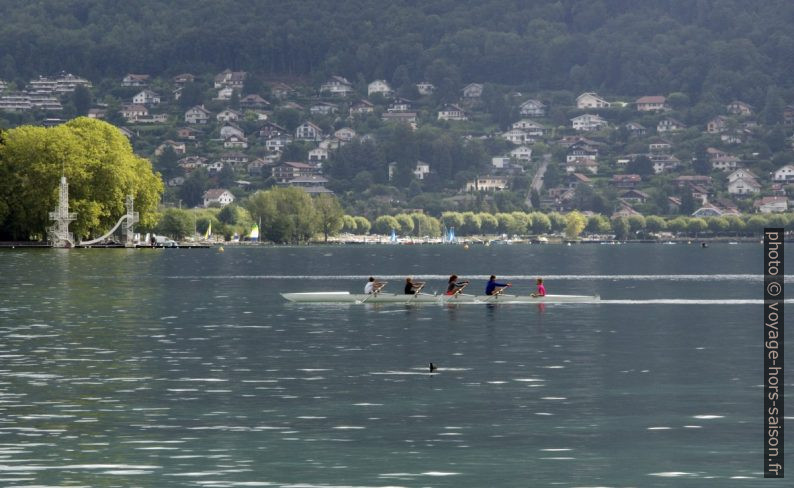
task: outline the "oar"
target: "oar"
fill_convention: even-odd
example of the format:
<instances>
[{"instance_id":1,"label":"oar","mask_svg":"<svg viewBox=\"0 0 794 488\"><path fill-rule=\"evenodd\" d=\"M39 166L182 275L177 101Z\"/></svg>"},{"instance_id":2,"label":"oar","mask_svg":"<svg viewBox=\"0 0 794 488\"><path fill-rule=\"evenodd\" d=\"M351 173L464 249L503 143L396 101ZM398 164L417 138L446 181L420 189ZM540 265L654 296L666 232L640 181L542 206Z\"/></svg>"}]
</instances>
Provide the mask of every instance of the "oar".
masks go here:
<instances>
[{"instance_id":1,"label":"oar","mask_svg":"<svg viewBox=\"0 0 794 488\"><path fill-rule=\"evenodd\" d=\"M385 287L388 282L383 282L382 285L375 290L365 298L359 302L356 303L358 304L362 304L366 302L369 298L378 294Z\"/></svg>"},{"instance_id":2,"label":"oar","mask_svg":"<svg viewBox=\"0 0 794 488\"><path fill-rule=\"evenodd\" d=\"M408 304L409 304L416 299L416 297L425 285L425 283L422 283L414 292L413 296L405 303Z\"/></svg>"},{"instance_id":3,"label":"oar","mask_svg":"<svg viewBox=\"0 0 794 488\"><path fill-rule=\"evenodd\" d=\"M449 299L445 300L448 302L452 300L457 298L459 294L463 291L463 289L467 287L469 283L467 282L460 287L451 295Z\"/></svg>"}]
</instances>

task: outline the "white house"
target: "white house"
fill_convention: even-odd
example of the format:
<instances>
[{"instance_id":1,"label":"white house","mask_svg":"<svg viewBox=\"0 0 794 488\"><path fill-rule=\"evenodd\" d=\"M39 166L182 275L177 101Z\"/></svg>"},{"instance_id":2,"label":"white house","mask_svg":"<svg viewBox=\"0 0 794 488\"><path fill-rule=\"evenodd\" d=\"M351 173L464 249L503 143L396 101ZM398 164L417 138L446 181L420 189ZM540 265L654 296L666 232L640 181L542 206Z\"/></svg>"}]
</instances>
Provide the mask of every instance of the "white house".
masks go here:
<instances>
[{"instance_id":1,"label":"white house","mask_svg":"<svg viewBox=\"0 0 794 488\"><path fill-rule=\"evenodd\" d=\"M657 132L661 133L666 132L670 132L682 130L686 128L686 125L679 121L675 119L670 117L666 117L658 122L657 127Z\"/></svg>"},{"instance_id":2,"label":"white house","mask_svg":"<svg viewBox=\"0 0 794 488\"><path fill-rule=\"evenodd\" d=\"M224 148L244 149L248 148L248 143L246 137L235 134L233 134L224 138Z\"/></svg>"},{"instance_id":3,"label":"white house","mask_svg":"<svg viewBox=\"0 0 794 488\"><path fill-rule=\"evenodd\" d=\"M310 107L310 113L317 115L329 115L338 112L338 105L326 102L318 102Z\"/></svg>"},{"instance_id":4,"label":"white house","mask_svg":"<svg viewBox=\"0 0 794 488\"><path fill-rule=\"evenodd\" d=\"M138 104L142 105L151 106L160 104L161 100L160 96L154 92L149 90L143 90L134 96L132 100L134 104Z\"/></svg>"},{"instance_id":5,"label":"white house","mask_svg":"<svg viewBox=\"0 0 794 488\"><path fill-rule=\"evenodd\" d=\"M220 128L220 136L222 139L226 139L233 135L240 138L244 138L244 133L242 129L231 123L228 123Z\"/></svg>"},{"instance_id":6,"label":"white house","mask_svg":"<svg viewBox=\"0 0 794 488\"><path fill-rule=\"evenodd\" d=\"M349 142L353 140L358 134L353 129L348 127L344 127L334 132L334 136L341 141L345 142Z\"/></svg>"},{"instance_id":7,"label":"white house","mask_svg":"<svg viewBox=\"0 0 794 488\"><path fill-rule=\"evenodd\" d=\"M501 176L483 176L467 182L466 187L466 191L500 191L506 189L508 186L508 178Z\"/></svg>"},{"instance_id":8,"label":"white house","mask_svg":"<svg viewBox=\"0 0 794 488\"><path fill-rule=\"evenodd\" d=\"M546 115L547 106L538 100L533 99L529 99L524 102L520 105L519 110L520 115L524 116L537 117L542 117Z\"/></svg>"},{"instance_id":9,"label":"white house","mask_svg":"<svg viewBox=\"0 0 794 488\"><path fill-rule=\"evenodd\" d=\"M512 129L518 129L522 130L526 132L532 136L543 136L548 130L542 125L532 120L528 119L522 119L512 124Z\"/></svg>"},{"instance_id":10,"label":"white house","mask_svg":"<svg viewBox=\"0 0 794 488\"><path fill-rule=\"evenodd\" d=\"M635 104L638 111L660 111L666 109L666 97L662 96L645 96L636 100Z\"/></svg>"},{"instance_id":11,"label":"white house","mask_svg":"<svg viewBox=\"0 0 794 488\"><path fill-rule=\"evenodd\" d=\"M146 74L127 74L122 80L121 85L127 87L136 87L147 86L149 83L150 75Z\"/></svg>"},{"instance_id":12,"label":"white house","mask_svg":"<svg viewBox=\"0 0 794 488\"><path fill-rule=\"evenodd\" d=\"M784 196L770 196L768 197L764 197L754 202L754 207L757 208L760 213L773 213L786 212L788 209L788 199Z\"/></svg>"},{"instance_id":13,"label":"white house","mask_svg":"<svg viewBox=\"0 0 794 488\"><path fill-rule=\"evenodd\" d=\"M429 95L433 93L435 89L435 87L432 83L424 81L416 84L416 88L420 95Z\"/></svg>"},{"instance_id":14,"label":"white house","mask_svg":"<svg viewBox=\"0 0 794 488\"><path fill-rule=\"evenodd\" d=\"M214 88L228 87L238 89L242 89L247 73L242 71L234 72L229 69L227 69L215 76L214 81Z\"/></svg>"},{"instance_id":15,"label":"white house","mask_svg":"<svg viewBox=\"0 0 794 488\"><path fill-rule=\"evenodd\" d=\"M775 171L773 178L775 182L789 182L794 180L794 165L788 164Z\"/></svg>"},{"instance_id":16,"label":"white house","mask_svg":"<svg viewBox=\"0 0 794 488\"><path fill-rule=\"evenodd\" d=\"M464 110L458 106L453 104L447 104L438 113L438 120L443 120L464 121L468 119L468 118Z\"/></svg>"},{"instance_id":17,"label":"white house","mask_svg":"<svg viewBox=\"0 0 794 488\"><path fill-rule=\"evenodd\" d=\"M128 104L123 106L120 112L123 117L129 122L132 122L139 118L148 116L148 110L145 106L136 104Z\"/></svg>"},{"instance_id":18,"label":"white house","mask_svg":"<svg viewBox=\"0 0 794 488\"><path fill-rule=\"evenodd\" d=\"M521 145L529 143L534 143L534 139L525 131L518 129L511 129L501 134L502 138L512 143L517 145Z\"/></svg>"},{"instance_id":19,"label":"white house","mask_svg":"<svg viewBox=\"0 0 794 488\"><path fill-rule=\"evenodd\" d=\"M526 146L521 145L517 148L510 151L510 157L519 161L525 161L529 162L532 158L532 149Z\"/></svg>"},{"instance_id":20,"label":"white house","mask_svg":"<svg viewBox=\"0 0 794 488\"><path fill-rule=\"evenodd\" d=\"M307 121L297 127L295 136L296 140L300 140L317 141L322 140L323 136L323 132L321 128L311 122Z\"/></svg>"},{"instance_id":21,"label":"white house","mask_svg":"<svg viewBox=\"0 0 794 488\"><path fill-rule=\"evenodd\" d=\"M378 93L387 96L393 92L389 84L384 80L376 80L368 84L368 96Z\"/></svg>"},{"instance_id":22,"label":"white house","mask_svg":"<svg viewBox=\"0 0 794 488\"><path fill-rule=\"evenodd\" d=\"M186 111L184 118L186 123L191 124L207 124L211 115L211 113L202 106L194 106Z\"/></svg>"},{"instance_id":23,"label":"white house","mask_svg":"<svg viewBox=\"0 0 794 488\"><path fill-rule=\"evenodd\" d=\"M585 109L598 108L610 108L610 103L605 100L597 94L592 92L586 92L578 96L576 100L576 104L577 108L581 110Z\"/></svg>"},{"instance_id":24,"label":"white house","mask_svg":"<svg viewBox=\"0 0 794 488\"><path fill-rule=\"evenodd\" d=\"M308 162L320 163L328 160L329 154L329 150L322 148L315 148L308 152Z\"/></svg>"},{"instance_id":25,"label":"white house","mask_svg":"<svg viewBox=\"0 0 794 488\"><path fill-rule=\"evenodd\" d=\"M758 179L753 173L748 170L744 168L739 168L734 171L728 175L727 179L729 183L735 181L739 179Z\"/></svg>"},{"instance_id":26,"label":"white house","mask_svg":"<svg viewBox=\"0 0 794 488\"><path fill-rule=\"evenodd\" d=\"M329 80L322 84L320 88L320 93L327 93L333 96L346 96L351 95L354 91L351 83L346 78L339 76L332 76Z\"/></svg>"},{"instance_id":27,"label":"white house","mask_svg":"<svg viewBox=\"0 0 794 488\"><path fill-rule=\"evenodd\" d=\"M203 196L204 206L208 207L214 203L218 203L222 206L226 206L234 201L234 195L227 190L223 189L210 189L205 192Z\"/></svg>"},{"instance_id":28,"label":"white house","mask_svg":"<svg viewBox=\"0 0 794 488\"><path fill-rule=\"evenodd\" d=\"M426 175L430 173L430 165L422 161L417 161L417 163L413 173L418 180L423 180Z\"/></svg>"},{"instance_id":29,"label":"white house","mask_svg":"<svg viewBox=\"0 0 794 488\"><path fill-rule=\"evenodd\" d=\"M465 98L479 98L482 94L483 89L483 85L478 83L471 83L467 85L462 89L464 99Z\"/></svg>"},{"instance_id":30,"label":"white house","mask_svg":"<svg viewBox=\"0 0 794 488\"><path fill-rule=\"evenodd\" d=\"M728 184L728 193L736 195L758 194L761 190L761 185L753 178L746 177L742 178L738 178Z\"/></svg>"},{"instance_id":31,"label":"white house","mask_svg":"<svg viewBox=\"0 0 794 488\"><path fill-rule=\"evenodd\" d=\"M230 109L226 109L216 114L216 120L219 122L232 122L237 121L242 118L242 114L236 110Z\"/></svg>"},{"instance_id":32,"label":"white house","mask_svg":"<svg viewBox=\"0 0 794 488\"><path fill-rule=\"evenodd\" d=\"M511 163L511 158L507 156L492 157L492 167L499 169L503 169L509 167Z\"/></svg>"},{"instance_id":33,"label":"white house","mask_svg":"<svg viewBox=\"0 0 794 488\"><path fill-rule=\"evenodd\" d=\"M726 110L730 113L735 115L746 116L752 115L753 111L751 106L744 102L736 100L727 105Z\"/></svg>"},{"instance_id":34,"label":"white house","mask_svg":"<svg viewBox=\"0 0 794 488\"><path fill-rule=\"evenodd\" d=\"M219 90L217 95L214 100L226 101L231 100L234 92L234 88L230 87L224 87Z\"/></svg>"},{"instance_id":35,"label":"white house","mask_svg":"<svg viewBox=\"0 0 794 488\"><path fill-rule=\"evenodd\" d=\"M607 121L599 116L591 114L584 114L571 119L573 129L581 131L596 131L607 126Z\"/></svg>"}]
</instances>

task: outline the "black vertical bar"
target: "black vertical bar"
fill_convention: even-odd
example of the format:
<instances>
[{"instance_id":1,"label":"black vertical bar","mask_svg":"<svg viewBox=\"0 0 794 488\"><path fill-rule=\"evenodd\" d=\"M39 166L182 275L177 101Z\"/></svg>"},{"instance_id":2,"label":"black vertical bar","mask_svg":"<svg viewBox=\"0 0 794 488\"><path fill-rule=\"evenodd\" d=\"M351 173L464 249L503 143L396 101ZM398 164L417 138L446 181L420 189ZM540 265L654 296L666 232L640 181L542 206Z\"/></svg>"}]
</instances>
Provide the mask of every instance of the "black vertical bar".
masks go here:
<instances>
[{"instance_id":1,"label":"black vertical bar","mask_svg":"<svg viewBox=\"0 0 794 488\"><path fill-rule=\"evenodd\" d=\"M764 228L764 411L764 478L784 478L784 335L784 228Z\"/></svg>"}]
</instances>

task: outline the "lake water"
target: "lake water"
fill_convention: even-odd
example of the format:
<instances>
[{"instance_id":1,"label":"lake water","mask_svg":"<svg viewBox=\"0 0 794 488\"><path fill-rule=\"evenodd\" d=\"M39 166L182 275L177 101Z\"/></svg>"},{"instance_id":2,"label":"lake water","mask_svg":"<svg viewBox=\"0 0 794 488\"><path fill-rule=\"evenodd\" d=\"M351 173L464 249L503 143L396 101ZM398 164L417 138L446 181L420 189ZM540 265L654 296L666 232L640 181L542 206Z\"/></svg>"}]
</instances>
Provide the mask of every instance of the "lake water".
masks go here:
<instances>
[{"instance_id":1,"label":"lake water","mask_svg":"<svg viewBox=\"0 0 794 488\"><path fill-rule=\"evenodd\" d=\"M557 246L377 246L135 250L1 250L0 261L0 487L251 487L471 487L784 486L782 482L762 479L761 399L762 244L636 245ZM369 274L391 281L387 289L399 291L407 274L429 282L426 291L440 290L451 272L472 280L477 293L490 273L514 283L513 292L530 292L538 275L545 277L548 293L601 295L602 304L464 306L302 305L284 302L279 291L361 290ZM441 368L429 374L431 360Z\"/></svg>"}]
</instances>

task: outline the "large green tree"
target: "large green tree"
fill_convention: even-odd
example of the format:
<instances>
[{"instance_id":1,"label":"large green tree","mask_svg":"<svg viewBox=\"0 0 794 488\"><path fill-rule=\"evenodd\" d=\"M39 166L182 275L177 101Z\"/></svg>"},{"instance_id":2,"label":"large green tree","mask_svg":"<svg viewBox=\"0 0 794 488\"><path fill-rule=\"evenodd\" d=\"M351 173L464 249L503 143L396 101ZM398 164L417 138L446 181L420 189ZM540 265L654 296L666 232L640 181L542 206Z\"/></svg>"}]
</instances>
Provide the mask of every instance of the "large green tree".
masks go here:
<instances>
[{"instance_id":1,"label":"large green tree","mask_svg":"<svg viewBox=\"0 0 794 488\"><path fill-rule=\"evenodd\" d=\"M320 230L320 220L311 198L306 192L301 189L293 187L285 187L257 192L248 199L246 205L253 221L262 221L260 232L264 238L277 243L290 243L295 244L307 242Z\"/></svg>"},{"instance_id":2,"label":"large green tree","mask_svg":"<svg viewBox=\"0 0 794 488\"><path fill-rule=\"evenodd\" d=\"M324 237L324 241L327 242L329 235L335 235L342 229L344 222L344 212L337 198L330 194L320 194L315 197L313 202L319 221L319 225Z\"/></svg>"},{"instance_id":3,"label":"large green tree","mask_svg":"<svg viewBox=\"0 0 794 488\"><path fill-rule=\"evenodd\" d=\"M157 218L155 212L164 188L159 174L155 173L150 162L134 154L128 140L116 127L98 120L81 117L52 128L21 126L6 132L0 145L0 239L42 239L49 224L49 212L57 206L60 176L66 176L69 186L70 210L78 215L69 228L78 239L101 234L110 229L125 212L125 197L132 194L136 211L140 213L140 224L145 227L153 226Z\"/></svg>"}]
</instances>

